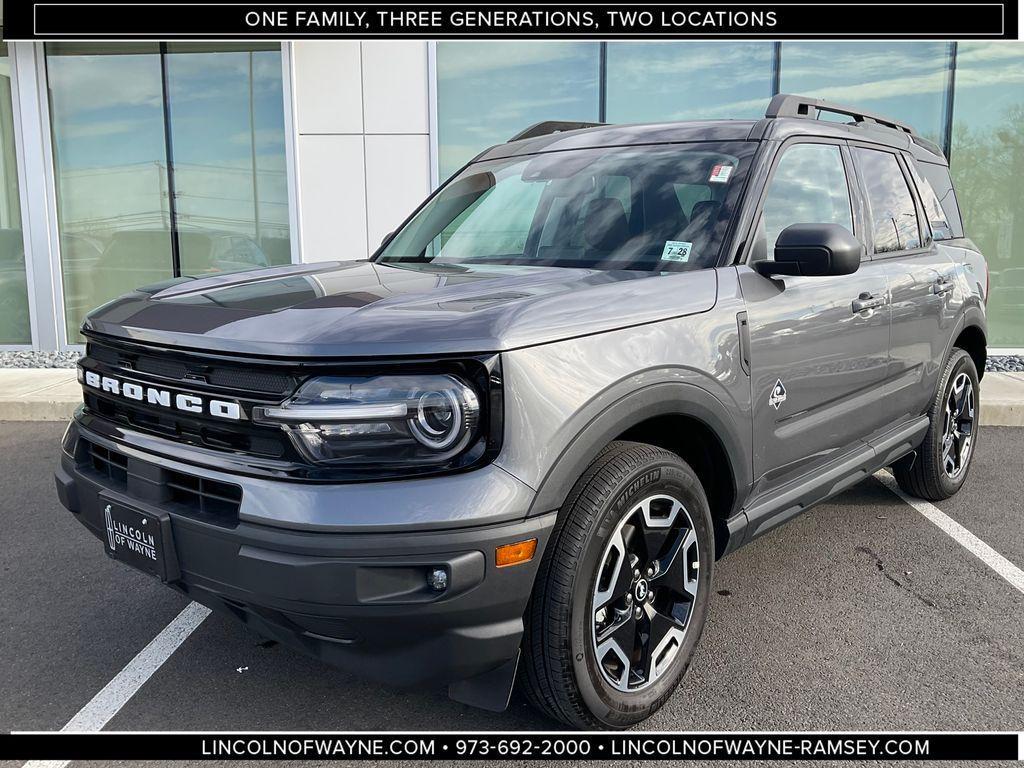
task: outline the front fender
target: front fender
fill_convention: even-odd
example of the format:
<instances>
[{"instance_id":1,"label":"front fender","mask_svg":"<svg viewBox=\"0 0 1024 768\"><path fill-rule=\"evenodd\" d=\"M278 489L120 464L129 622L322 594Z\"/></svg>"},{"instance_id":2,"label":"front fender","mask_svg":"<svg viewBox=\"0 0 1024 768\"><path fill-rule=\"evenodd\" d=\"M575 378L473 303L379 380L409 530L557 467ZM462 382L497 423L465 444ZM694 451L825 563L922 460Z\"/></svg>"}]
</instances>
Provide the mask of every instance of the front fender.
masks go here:
<instances>
[{"instance_id":1,"label":"front fender","mask_svg":"<svg viewBox=\"0 0 1024 768\"><path fill-rule=\"evenodd\" d=\"M736 500L729 516L737 512L750 487L751 478L749 436L745 440L736 415L712 394L696 385L682 382L661 382L633 391L600 410L577 434L558 457L539 485L528 515L538 515L560 508L578 479L606 445L631 428L649 419L661 416L688 416L703 423L718 437L729 459Z\"/></svg>"}]
</instances>

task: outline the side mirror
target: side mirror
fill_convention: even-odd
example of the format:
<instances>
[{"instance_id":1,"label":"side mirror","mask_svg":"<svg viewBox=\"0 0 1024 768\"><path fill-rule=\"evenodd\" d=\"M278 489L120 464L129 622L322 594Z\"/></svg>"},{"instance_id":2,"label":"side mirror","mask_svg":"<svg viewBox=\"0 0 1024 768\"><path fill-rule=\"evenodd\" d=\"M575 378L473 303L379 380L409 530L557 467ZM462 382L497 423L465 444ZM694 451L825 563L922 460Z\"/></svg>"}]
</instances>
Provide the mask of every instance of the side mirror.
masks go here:
<instances>
[{"instance_id":1,"label":"side mirror","mask_svg":"<svg viewBox=\"0 0 1024 768\"><path fill-rule=\"evenodd\" d=\"M863 244L846 228L837 224L792 224L780 233L775 246L774 261L768 260L754 261L751 266L764 276L779 275L824 276L852 274L858 270L864 250Z\"/></svg>"},{"instance_id":2,"label":"side mirror","mask_svg":"<svg viewBox=\"0 0 1024 768\"><path fill-rule=\"evenodd\" d=\"M383 247L392 238L396 231L393 230L384 235L380 243L379 247Z\"/></svg>"}]
</instances>

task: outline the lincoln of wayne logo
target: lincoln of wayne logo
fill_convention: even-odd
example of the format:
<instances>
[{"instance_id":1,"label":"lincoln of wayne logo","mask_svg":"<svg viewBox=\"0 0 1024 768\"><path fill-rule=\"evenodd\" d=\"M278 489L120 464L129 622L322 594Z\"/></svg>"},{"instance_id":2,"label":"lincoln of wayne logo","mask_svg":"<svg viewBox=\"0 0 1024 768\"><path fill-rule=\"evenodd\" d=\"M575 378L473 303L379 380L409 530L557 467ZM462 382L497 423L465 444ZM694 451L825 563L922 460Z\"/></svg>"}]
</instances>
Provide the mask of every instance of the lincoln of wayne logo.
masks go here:
<instances>
[{"instance_id":1,"label":"lincoln of wayne logo","mask_svg":"<svg viewBox=\"0 0 1024 768\"><path fill-rule=\"evenodd\" d=\"M155 537L150 533L112 519L111 505L107 504L104 510L108 540L111 550L115 550L120 547L142 555L156 562ZM144 517L141 522L144 527L147 521Z\"/></svg>"}]
</instances>

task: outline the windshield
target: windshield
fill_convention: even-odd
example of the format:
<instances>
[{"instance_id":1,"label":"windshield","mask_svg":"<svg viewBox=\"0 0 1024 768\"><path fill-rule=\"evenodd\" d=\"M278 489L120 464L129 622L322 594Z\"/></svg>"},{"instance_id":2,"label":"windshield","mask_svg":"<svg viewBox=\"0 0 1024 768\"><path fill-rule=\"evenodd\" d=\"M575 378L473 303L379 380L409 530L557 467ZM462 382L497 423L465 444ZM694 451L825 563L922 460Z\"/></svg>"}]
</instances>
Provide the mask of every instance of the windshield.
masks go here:
<instances>
[{"instance_id":1,"label":"windshield","mask_svg":"<svg viewBox=\"0 0 1024 768\"><path fill-rule=\"evenodd\" d=\"M383 263L480 264L512 264L600 269L675 271L716 267L722 241L739 197L749 158L756 145L751 142L700 143L573 150L473 163L446 184L380 252L376 260Z\"/></svg>"}]
</instances>

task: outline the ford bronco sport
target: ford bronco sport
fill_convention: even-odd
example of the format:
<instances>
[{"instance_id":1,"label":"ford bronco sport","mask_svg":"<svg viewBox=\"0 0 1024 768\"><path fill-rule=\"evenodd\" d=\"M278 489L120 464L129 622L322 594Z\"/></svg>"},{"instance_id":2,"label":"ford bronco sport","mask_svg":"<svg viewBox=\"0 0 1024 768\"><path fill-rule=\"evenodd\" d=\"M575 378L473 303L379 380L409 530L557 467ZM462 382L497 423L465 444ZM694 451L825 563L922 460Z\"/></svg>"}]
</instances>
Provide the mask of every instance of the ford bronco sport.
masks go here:
<instances>
[{"instance_id":1,"label":"ford bronco sport","mask_svg":"<svg viewBox=\"0 0 1024 768\"><path fill-rule=\"evenodd\" d=\"M705 621L716 559L886 466L907 493L933 500L956 494L967 476L978 438L979 384L986 357L986 263L964 233L944 154L908 126L874 114L802 97L778 95L762 119L623 126L546 123L482 153L433 194L368 260L308 264L174 281L138 289L90 313L82 329L89 342L80 369L85 401L66 433L56 480L61 502L119 559L146 571L206 606L238 618L260 634L391 685L446 684L456 700L498 710L505 708L517 673L530 700L552 717L579 727L624 727L649 717L672 694L689 665Z\"/></svg>"}]
</instances>

